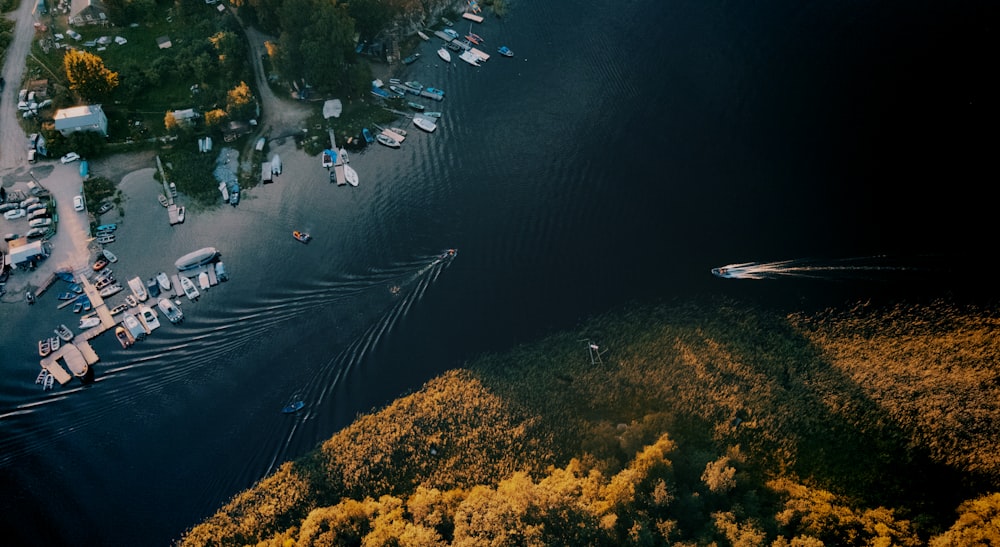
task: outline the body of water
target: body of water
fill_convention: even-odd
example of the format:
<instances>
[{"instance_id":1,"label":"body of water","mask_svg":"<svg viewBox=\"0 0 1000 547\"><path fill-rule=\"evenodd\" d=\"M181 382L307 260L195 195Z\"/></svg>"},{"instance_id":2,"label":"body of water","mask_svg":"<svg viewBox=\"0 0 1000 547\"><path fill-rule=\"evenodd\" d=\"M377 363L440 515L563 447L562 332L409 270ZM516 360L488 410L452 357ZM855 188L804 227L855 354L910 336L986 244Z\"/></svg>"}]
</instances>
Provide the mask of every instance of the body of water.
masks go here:
<instances>
[{"instance_id":1,"label":"body of water","mask_svg":"<svg viewBox=\"0 0 1000 547\"><path fill-rule=\"evenodd\" d=\"M33 383L37 370L36 340L77 317L56 307L53 290L32 307L4 304L0 337L0 518L13 545L165 545L288 459L301 455L354 419L485 351L499 351L578 324L588 316L633 303L723 295L760 303L784 301L820 306L855 297L952 297L989 300L996 292L978 265L992 250L988 174L994 171L996 91L989 77L991 2L638 2L509 2L509 15L475 27L490 53L507 44L516 57L493 56L482 68L437 59L437 39L421 45L422 59L397 74L446 91L437 131L429 135L413 127L400 150L376 146L350 156L360 187L331 185L318 157L306 157L288 140L269 143L283 158L284 172L274 183L245 192L240 206L195 213L174 229L145 225L142 215L127 216L114 245L121 279L172 270L174 259L201 246L217 246L232 278L188 304L183 326L165 325L126 351L108 333L92 343L100 357L92 384L71 383L46 393ZM745 262L765 263L766 279L726 279L711 275L710 268ZM300 398L307 405L298 415L281 414L283 405ZM296 228L314 235L308 246L291 239ZM775 262L795 260L790 271Z\"/></svg>"}]
</instances>

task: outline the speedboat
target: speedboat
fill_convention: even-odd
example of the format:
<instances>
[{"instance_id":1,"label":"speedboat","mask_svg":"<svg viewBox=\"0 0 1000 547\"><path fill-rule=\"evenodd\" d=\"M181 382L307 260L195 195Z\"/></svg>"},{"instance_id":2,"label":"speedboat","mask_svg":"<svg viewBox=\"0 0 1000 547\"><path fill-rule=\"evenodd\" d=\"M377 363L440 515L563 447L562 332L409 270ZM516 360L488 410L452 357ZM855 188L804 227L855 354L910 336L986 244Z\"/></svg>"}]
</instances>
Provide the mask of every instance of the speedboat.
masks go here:
<instances>
[{"instance_id":1,"label":"speedboat","mask_svg":"<svg viewBox=\"0 0 1000 547\"><path fill-rule=\"evenodd\" d=\"M152 331L159 327L160 323L154 310L147 306L143 305L139 307L139 318L145 325L148 331Z\"/></svg>"},{"instance_id":2,"label":"speedboat","mask_svg":"<svg viewBox=\"0 0 1000 547\"><path fill-rule=\"evenodd\" d=\"M375 136L379 143L391 148L400 148L400 143L396 140L384 134L381 133Z\"/></svg>"},{"instance_id":3,"label":"speedboat","mask_svg":"<svg viewBox=\"0 0 1000 547\"><path fill-rule=\"evenodd\" d=\"M129 308L129 304L120 304L109 310L109 312L112 316L116 315L125 311Z\"/></svg>"},{"instance_id":4,"label":"speedboat","mask_svg":"<svg viewBox=\"0 0 1000 547\"><path fill-rule=\"evenodd\" d=\"M79 328L82 330L91 328L99 325L101 322L100 318L95 315L90 315L82 318L79 323Z\"/></svg>"},{"instance_id":5,"label":"speedboat","mask_svg":"<svg viewBox=\"0 0 1000 547\"><path fill-rule=\"evenodd\" d=\"M294 238L303 243L308 243L313 238L307 233L295 230L292 234Z\"/></svg>"},{"instance_id":6,"label":"speedboat","mask_svg":"<svg viewBox=\"0 0 1000 547\"><path fill-rule=\"evenodd\" d=\"M158 297L160 293L160 287L156 278L152 276L146 283L147 290L148 294L154 297Z\"/></svg>"},{"instance_id":7,"label":"speedboat","mask_svg":"<svg viewBox=\"0 0 1000 547\"><path fill-rule=\"evenodd\" d=\"M177 324L183 320L183 313L180 308L176 305L168 298L161 298L158 302L158 307L166 316L171 323Z\"/></svg>"},{"instance_id":8,"label":"speedboat","mask_svg":"<svg viewBox=\"0 0 1000 547\"><path fill-rule=\"evenodd\" d=\"M508 57L513 57L514 53L506 46L500 46L497 51L503 56Z\"/></svg>"},{"instance_id":9,"label":"speedboat","mask_svg":"<svg viewBox=\"0 0 1000 547\"><path fill-rule=\"evenodd\" d=\"M433 132L436 128L436 123L431 119L425 117L419 116L415 116L413 119L413 124L419 128L427 132Z\"/></svg>"},{"instance_id":10,"label":"speedboat","mask_svg":"<svg viewBox=\"0 0 1000 547\"><path fill-rule=\"evenodd\" d=\"M111 263L116 263L118 260L117 256L111 251L107 249L103 249L102 252L103 256Z\"/></svg>"},{"instance_id":11,"label":"speedboat","mask_svg":"<svg viewBox=\"0 0 1000 547\"><path fill-rule=\"evenodd\" d=\"M142 325L133 313L129 312L124 315L122 324L125 328L133 340L139 340L145 337L147 333L146 329Z\"/></svg>"},{"instance_id":12,"label":"speedboat","mask_svg":"<svg viewBox=\"0 0 1000 547\"><path fill-rule=\"evenodd\" d=\"M165 272L159 272L156 276L156 280L160 288L164 291L169 291L171 288L171 286L169 278Z\"/></svg>"},{"instance_id":13,"label":"speedboat","mask_svg":"<svg viewBox=\"0 0 1000 547\"><path fill-rule=\"evenodd\" d=\"M286 406L282 409L282 412L288 414L294 413L300 410L304 407L304 401L297 401L292 403L291 403Z\"/></svg>"},{"instance_id":14,"label":"speedboat","mask_svg":"<svg viewBox=\"0 0 1000 547\"><path fill-rule=\"evenodd\" d=\"M129 279L128 284L132 290L133 294L138 301L145 301L148 297L148 293L144 284L140 277L136 276L136 277Z\"/></svg>"},{"instance_id":15,"label":"speedboat","mask_svg":"<svg viewBox=\"0 0 1000 547\"><path fill-rule=\"evenodd\" d=\"M123 348L127 348L131 346L134 342L134 340L131 336L126 328L122 326L118 326L115 330L115 334L116 338L122 346Z\"/></svg>"},{"instance_id":16,"label":"speedboat","mask_svg":"<svg viewBox=\"0 0 1000 547\"><path fill-rule=\"evenodd\" d=\"M183 223L185 219L185 207L181 205L178 209L177 215L177 219L179 223Z\"/></svg>"},{"instance_id":17,"label":"speedboat","mask_svg":"<svg viewBox=\"0 0 1000 547\"><path fill-rule=\"evenodd\" d=\"M101 296L106 298L114 295L123 290L123 287L119 284L112 284L100 289L99 293Z\"/></svg>"},{"instance_id":18,"label":"speedboat","mask_svg":"<svg viewBox=\"0 0 1000 547\"><path fill-rule=\"evenodd\" d=\"M200 293L197 288L191 280L191 279L185 276L180 276L180 280L181 286L184 291L185 295L192 301L196 301L200 295Z\"/></svg>"},{"instance_id":19,"label":"speedboat","mask_svg":"<svg viewBox=\"0 0 1000 547\"><path fill-rule=\"evenodd\" d=\"M447 49L442 47L437 50L437 54L443 61L451 63L451 56Z\"/></svg>"}]
</instances>

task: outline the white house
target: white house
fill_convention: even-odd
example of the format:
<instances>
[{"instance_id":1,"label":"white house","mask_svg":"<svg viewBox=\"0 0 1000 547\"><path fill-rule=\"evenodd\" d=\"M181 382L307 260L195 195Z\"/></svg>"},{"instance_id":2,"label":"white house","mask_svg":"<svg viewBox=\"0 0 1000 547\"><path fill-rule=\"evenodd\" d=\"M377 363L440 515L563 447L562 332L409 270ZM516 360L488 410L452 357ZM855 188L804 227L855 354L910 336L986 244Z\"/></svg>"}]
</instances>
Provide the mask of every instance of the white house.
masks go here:
<instances>
[{"instance_id":1,"label":"white house","mask_svg":"<svg viewBox=\"0 0 1000 547\"><path fill-rule=\"evenodd\" d=\"M19 239L9 242L9 264L14 267L25 265L31 262L37 262L44 258L49 254L45 248L42 241L34 241L30 242L23 237Z\"/></svg>"},{"instance_id":2,"label":"white house","mask_svg":"<svg viewBox=\"0 0 1000 547\"><path fill-rule=\"evenodd\" d=\"M99 0L72 0L68 20L71 25L77 26L93 24L108 24L108 20L105 8Z\"/></svg>"},{"instance_id":3,"label":"white house","mask_svg":"<svg viewBox=\"0 0 1000 547\"><path fill-rule=\"evenodd\" d=\"M55 129L65 136L79 131L95 131L106 137L108 129L108 120L102 109L101 105L82 105L58 110L54 115Z\"/></svg>"}]
</instances>

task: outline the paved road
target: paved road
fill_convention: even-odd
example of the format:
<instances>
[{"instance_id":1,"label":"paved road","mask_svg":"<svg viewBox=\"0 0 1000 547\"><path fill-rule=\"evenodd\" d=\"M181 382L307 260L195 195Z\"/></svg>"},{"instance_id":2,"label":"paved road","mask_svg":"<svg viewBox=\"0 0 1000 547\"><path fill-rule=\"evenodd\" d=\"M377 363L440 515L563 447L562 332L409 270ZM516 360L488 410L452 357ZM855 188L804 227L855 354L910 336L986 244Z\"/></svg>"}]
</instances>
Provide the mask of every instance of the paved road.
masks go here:
<instances>
[{"instance_id":1,"label":"paved road","mask_svg":"<svg viewBox=\"0 0 1000 547\"><path fill-rule=\"evenodd\" d=\"M17 98L25 68L25 60L29 52L34 34L33 24L35 20L32 12L36 2L24 0L16 12L9 14L7 18L16 20L13 39L8 48L1 73L7 84L0 97L0 178L10 170L27 164L26 136L19 123L21 112L17 110Z\"/></svg>"}]
</instances>

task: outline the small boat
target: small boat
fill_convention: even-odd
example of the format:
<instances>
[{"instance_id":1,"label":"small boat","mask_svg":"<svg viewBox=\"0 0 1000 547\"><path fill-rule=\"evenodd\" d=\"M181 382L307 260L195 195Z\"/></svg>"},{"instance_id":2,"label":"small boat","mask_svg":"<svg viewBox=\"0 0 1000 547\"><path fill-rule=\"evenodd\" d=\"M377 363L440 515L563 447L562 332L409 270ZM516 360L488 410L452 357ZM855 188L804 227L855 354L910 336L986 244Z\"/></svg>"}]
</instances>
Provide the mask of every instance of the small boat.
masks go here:
<instances>
[{"instance_id":1,"label":"small boat","mask_svg":"<svg viewBox=\"0 0 1000 547\"><path fill-rule=\"evenodd\" d=\"M207 290L211 287L210 282L207 272L201 272L198 276L199 285L201 290Z\"/></svg>"},{"instance_id":2,"label":"small boat","mask_svg":"<svg viewBox=\"0 0 1000 547\"><path fill-rule=\"evenodd\" d=\"M447 28L442 31L447 35L453 39L458 39L459 37L458 33L452 29L451 28ZM449 27L452 25L448 25Z\"/></svg>"},{"instance_id":3,"label":"small boat","mask_svg":"<svg viewBox=\"0 0 1000 547\"><path fill-rule=\"evenodd\" d=\"M167 291L171 290L171 286L170 281L168 275L164 272L159 272L156 276L156 280L159 286L163 291Z\"/></svg>"},{"instance_id":4,"label":"small boat","mask_svg":"<svg viewBox=\"0 0 1000 547\"><path fill-rule=\"evenodd\" d=\"M436 123L432 119L420 116L415 116L413 119L413 124L422 130L428 132L433 132L436 128Z\"/></svg>"},{"instance_id":5,"label":"small boat","mask_svg":"<svg viewBox=\"0 0 1000 547\"><path fill-rule=\"evenodd\" d=\"M83 307L82 312L86 313L91 311L92 309L92 305L91 301L87 298L83 298L82 303L83 301Z\"/></svg>"},{"instance_id":6,"label":"small boat","mask_svg":"<svg viewBox=\"0 0 1000 547\"><path fill-rule=\"evenodd\" d=\"M477 44L484 42L485 42L485 39L479 35L475 33L471 32L471 28L472 26L470 25L470 33L465 37L475 39Z\"/></svg>"},{"instance_id":7,"label":"small boat","mask_svg":"<svg viewBox=\"0 0 1000 547\"><path fill-rule=\"evenodd\" d=\"M59 349L61 342L60 338L56 336L52 337L49 337L48 340L51 351L55 351Z\"/></svg>"},{"instance_id":8,"label":"small boat","mask_svg":"<svg viewBox=\"0 0 1000 547\"><path fill-rule=\"evenodd\" d=\"M280 175L282 171L282 165L280 156L275 153L271 159L271 169L273 175Z\"/></svg>"},{"instance_id":9,"label":"small boat","mask_svg":"<svg viewBox=\"0 0 1000 547\"><path fill-rule=\"evenodd\" d=\"M72 300L80 296L75 293L71 292L63 292L58 295L57 298L62 301Z\"/></svg>"},{"instance_id":10,"label":"small boat","mask_svg":"<svg viewBox=\"0 0 1000 547\"><path fill-rule=\"evenodd\" d=\"M225 282L229 280L228 274L226 270L222 261L215 262L215 271L218 282Z\"/></svg>"},{"instance_id":11,"label":"small boat","mask_svg":"<svg viewBox=\"0 0 1000 547\"><path fill-rule=\"evenodd\" d=\"M362 133L363 137L366 142L366 143L370 144L375 141L367 127L362 129Z\"/></svg>"},{"instance_id":12,"label":"small boat","mask_svg":"<svg viewBox=\"0 0 1000 547\"><path fill-rule=\"evenodd\" d=\"M46 369L42 368L36 378L35 383L38 384L44 384L45 380L50 374Z\"/></svg>"},{"instance_id":13,"label":"small boat","mask_svg":"<svg viewBox=\"0 0 1000 547\"><path fill-rule=\"evenodd\" d=\"M167 207L169 205L169 201L167 197L163 194L159 194L158 193L157 198L159 202L163 207Z\"/></svg>"},{"instance_id":14,"label":"small boat","mask_svg":"<svg viewBox=\"0 0 1000 547\"><path fill-rule=\"evenodd\" d=\"M66 342L71 341L74 335L72 331L64 324L60 324L55 330L55 332L59 338Z\"/></svg>"},{"instance_id":15,"label":"small boat","mask_svg":"<svg viewBox=\"0 0 1000 547\"><path fill-rule=\"evenodd\" d=\"M341 147L338 151L339 157L341 158L342 162L346 164L350 162L349 157L345 148Z\"/></svg>"},{"instance_id":16,"label":"small boat","mask_svg":"<svg viewBox=\"0 0 1000 547\"><path fill-rule=\"evenodd\" d=\"M389 81L390 84L400 85L402 83L400 79L396 78L390 78Z\"/></svg>"},{"instance_id":17,"label":"small boat","mask_svg":"<svg viewBox=\"0 0 1000 547\"><path fill-rule=\"evenodd\" d=\"M122 347L127 349L129 347L134 343L134 340L127 329L123 326L118 326L115 330L115 335Z\"/></svg>"},{"instance_id":18,"label":"small boat","mask_svg":"<svg viewBox=\"0 0 1000 547\"><path fill-rule=\"evenodd\" d=\"M158 328L160 325L156 312L151 308L142 304L139 308L139 318L150 332Z\"/></svg>"},{"instance_id":19,"label":"small boat","mask_svg":"<svg viewBox=\"0 0 1000 547\"><path fill-rule=\"evenodd\" d=\"M345 178L348 184L355 187L359 186L359 178L357 172L351 167L345 164L344 169Z\"/></svg>"},{"instance_id":20,"label":"small boat","mask_svg":"<svg viewBox=\"0 0 1000 547\"><path fill-rule=\"evenodd\" d=\"M79 328L82 330L91 328L100 325L101 321L100 318L95 315L91 315L81 318L79 324Z\"/></svg>"},{"instance_id":21,"label":"small boat","mask_svg":"<svg viewBox=\"0 0 1000 547\"><path fill-rule=\"evenodd\" d=\"M460 54L460 58L464 61L473 66L479 67L481 64L480 58L470 51L466 51Z\"/></svg>"},{"instance_id":22,"label":"small boat","mask_svg":"<svg viewBox=\"0 0 1000 547\"><path fill-rule=\"evenodd\" d=\"M437 54L443 61L451 63L451 56L447 49L443 47L437 50Z\"/></svg>"},{"instance_id":23,"label":"small boat","mask_svg":"<svg viewBox=\"0 0 1000 547\"><path fill-rule=\"evenodd\" d=\"M405 83L403 84L408 88L417 90L418 92L423 89L424 86L418 81L414 80L410 81L403 82Z\"/></svg>"},{"instance_id":24,"label":"small boat","mask_svg":"<svg viewBox=\"0 0 1000 547\"><path fill-rule=\"evenodd\" d=\"M134 295L130 294L126 296L126 305L129 307L134 308L138 306L138 301Z\"/></svg>"},{"instance_id":25,"label":"small boat","mask_svg":"<svg viewBox=\"0 0 1000 547\"><path fill-rule=\"evenodd\" d=\"M83 286L77 283L73 283L69 285L69 289L73 292L77 294L82 294L83 292Z\"/></svg>"},{"instance_id":26,"label":"small boat","mask_svg":"<svg viewBox=\"0 0 1000 547\"><path fill-rule=\"evenodd\" d=\"M152 277L147 280L146 285L147 291L150 296L154 297L158 297L160 293L160 288L157 279L154 277Z\"/></svg>"},{"instance_id":27,"label":"small boat","mask_svg":"<svg viewBox=\"0 0 1000 547\"><path fill-rule=\"evenodd\" d=\"M111 224L105 224L97 226L96 230L99 231L113 231L117 229L117 224L113 223L109 223Z\"/></svg>"},{"instance_id":28,"label":"small boat","mask_svg":"<svg viewBox=\"0 0 1000 547\"><path fill-rule=\"evenodd\" d=\"M51 352L51 347L48 338L39 340L38 345L38 352L41 357L47 357Z\"/></svg>"},{"instance_id":29,"label":"small boat","mask_svg":"<svg viewBox=\"0 0 1000 547\"><path fill-rule=\"evenodd\" d=\"M293 231L292 235L294 238L303 243L308 243L313 238L307 233L299 231Z\"/></svg>"},{"instance_id":30,"label":"small boat","mask_svg":"<svg viewBox=\"0 0 1000 547\"><path fill-rule=\"evenodd\" d=\"M453 26L453 22L450 20L444 17L441 17L441 20L446 26L451 27Z\"/></svg>"},{"instance_id":31,"label":"small boat","mask_svg":"<svg viewBox=\"0 0 1000 547\"><path fill-rule=\"evenodd\" d=\"M116 315L125 311L129 308L129 304L120 304L110 309L109 312L112 316Z\"/></svg>"},{"instance_id":32,"label":"small boat","mask_svg":"<svg viewBox=\"0 0 1000 547\"><path fill-rule=\"evenodd\" d=\"M475 45L480 45L482 41L483 40L477 39L477 35L471 34L467 34L464 38L468 41Z\"/></svg>"},{"instance_id":33,"label":"small boat","mask_svg":"<svg viewBox=\"0 0 1000 547\"><path fill-rule=\"evenodd\" d=\"M411 64L416 61L421 57L421 53L415 53L409 56L408 56L402 60L403 63L407 65Z\"/></svg>"},{"instance_id":34,"label":"small boat","mask_svg":"<svg viewBox=\"0 0 1000 547\"><path fill-rule=\"evenodd\" d=\"M106 260L111 263L116 263L118 260L117 256L111 251L107 249L103 249L102 252L103 255Z\"/></svg>"},{"instance_id":35,"label":"small boat","mask_svg":"<svg viewBox=\"0 0 1000 547\"><path fill-rule=\"evenodd\" d=\"M129 312L124 315L122 324L133 341L143 339L147 333L146 330L133 313Z\"/></svg>"},{"instance_id":36,"label":"small boat","mask_svg":"<svg viewBox=\"0 0 1000 547\"><path fill-rule=\"evenodd\" d=\"M74 275L70 272L66 271L58 271L54 274L60 279L68 283L74 283L75 279Z\"/></svg>"},{"instance_id":37,"label":"small boat","mask_svg":"<svg viewBox=\"0 0 1000 547\"><path fill-rule=\"evenodd\" d=\"M99 292L100 295L105 298L112 296L123 290L123 287L119 284L115 284L109 285L101 289Z\"/></svg>"},{"instance_id":38,"label":"small boat","mask_svg":"<svg viewBox=\"0 0 1000 547\"><path fill-rule=\"evenodd\" d=\"M442 90L437 88L431 87L427 87L424 91L443 97L446 93Z\"/></svg>"},{"instance_id":39,"label":"small boat","mask_svg":"<svg viewBox=\"0 0 1000 547\"><path fill-rule=\"evenodd\" d=\"M102 256L97 258L92 267L94 271L99 271L108 265L109 261Z\"/></svg>"},{"instance_id":40,"label":"small boat","mask_svg":"<svg viewBox=\"0 0 1000 547\"><path fill-rule=\"evenodd\" d=\"M416 111L423 111L425 110L425 106L421 104L410 101L411 102L407 102L407 106L412 109Z\"/></svg>"},{"instance_id":41,"label":"small boat","mask_svg":"<svg viewBox=\"0 0 1000 547\"><path fill-rule=\"evenodd\" d=\"M73 313L79 313L81 312L83 307L83 303L78 301L74 305L73 309Z\"/></svg>"},{"instance_id":42,"label":"small boat","mask_svg":"<svg viewBox=\"0 0 1000 547\"><path fill-rule=\"evenodd\" d=\"M185 219L185 207L181 205L178 209L177 216L178 223L183 223Z\"/></svg>"},{"instance_id":43,"label":"small boat","mask_svg":"<svg viewBox=\"0 0 1000 547\"><path fill-rule=\"evenodd\" d=\"M428 111L423 113L423 117L424 116L432 118L440 118L442 115L442 113L438 111Z\"/></svg>"},{"instance_id":44,"label":"small boat","mask_svg":"<svg viewBox=\"0 0 1000 547\"><path fill-rule=\"evenodd\" d=\"M116 239L114 235L101 235L97 237L98 243L105 244L114 243Z\"/></svg>"},{"instance_id":45,"label":"small boat","mask_svg":"<svg viewBox=\"0 0 1000 547\"><path fill-rule=\"evenodd\" d=\"M28 305L33 305L35 302L35 295L30 291L26 291L25 296L26 301Z\"/></svg>"},{"instance_id":46,"label":"small boat","mask_svg":"<svg viewBox=\"0 0 1000 547\"><path fill-rule=\"evenodd\" d=\"M418 30L417 34L422 40L427 41L430 39L428 35L422 31Z\"/></svg>"},{"instance_id":47,"label":"small boat","mask_svg":"<svg viewBox=\"0 0 1000 547\"><path fill-rule=\"evenodd\" d=\"M406 95L406 89L399 85L394 84L390 84L389 87L390 91L401 97Z\"/></svg>"},{"instance_id":48,"label":"small boat","mask_svg":"<svg viewBox=\"0 0 1000 547\"><path fill-rule=\"evenodd\" d=\"M138 301L145 301L148 297L148 293L142 280L137 276L128 280L128 284L133 293L133 294Z\"/></svg>"},{"instance_id":49,"label":"small boat","mask_svg":"<svg viewBox=\"0 0 1000 547\"><path fill-rule=\"evenodd\" d=\"M407 132L403 129L395 127L390 127L392 128L388 128L388 130L402 137L406 137L407 136Z\"/></svg>"},{"instance_id":50,"label":"small boat","mask_svg":"<svg viewBox=\"0 0 1000 547\"><path fill-rule=\"evenodd\" d=\"M304 407L304 401L297 401L292 403L291 403L286 406L282 409L282 412L288 414L294 413L300 410Z\"/></svg>"},{"instance_id":51,"label":"small boat","mask_svg":"<svg viewBox=\"0 0 1000 547\"><path fill-rule=\"evenodd\" d=\"M169 298L160 298L157 304L159 308L166 316L171 323L176 324L183 321L183 313L178 306L171 302Z\"/></svg>"},{"instance_id":52,"label":"small boat","mask_svg":"<svg viewBox=\"0 0 1000 547\"><path fill-rule=\"evenodd\" d=\"M49 374L44 378L43 390L49 390L53 388L55 379L53 375Z\"/></svg>"},{"instance_id":53,"label":"small boat","mask_svg":"<svg viewBox=\"0 0 1000 547\"><path fill-rule=\"evenodd\" d=\"M181 276L180 279L181 286L185 294L189 299L193 301L197 300L200 295L199 291L195 286L191 279L185 276Z\"/></svg>"},{"instance_id":54,"label":"small boat","mask_svg":"<svg viewBox=\"0 0 1000 547\"><path fill-rule=\"evenodd\" d=\"M381 133L375 136L379 143L391 148L400 148L400 143L396 140L384 134Z\"/></svg>"},{"instance_id":55,"label":"small boat","mask_svg":"<svg viewBox=\"0 0 1000 547\"><path fill-rule=\"evenodd\" d=\"M500 46L497 51L501 55L507 57L513 57L514 53L506 46Z\"/></svg>"},{"instance_id":56,"label":"small boat","mask_svg":"<svg viewBox=\"0 0 1000 547\"><path fill-rule=\"evenodd\" d=\"M169 184L169 188L172 197L176 197L177 195L177 191L176 186L174 182L170 182Z\"/></svg>"}]
</instances>

